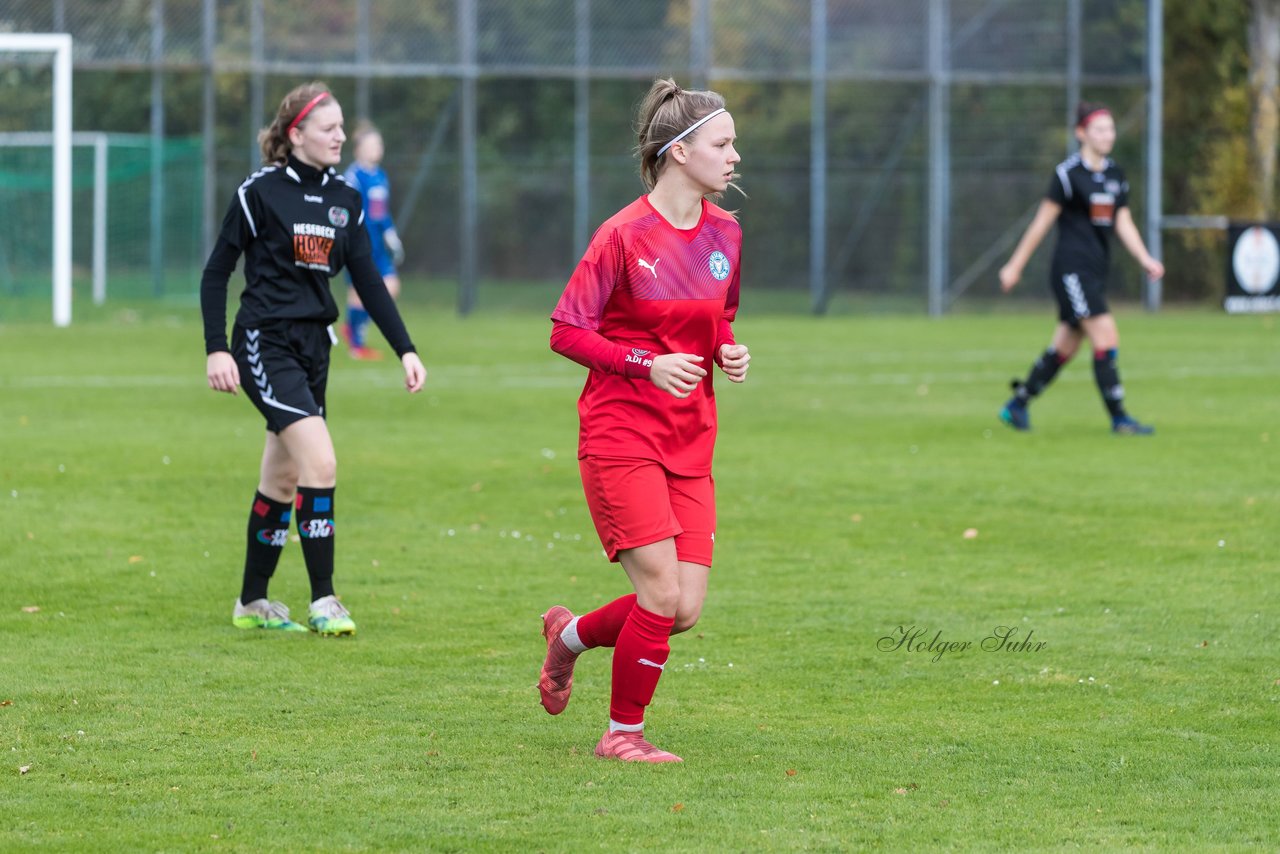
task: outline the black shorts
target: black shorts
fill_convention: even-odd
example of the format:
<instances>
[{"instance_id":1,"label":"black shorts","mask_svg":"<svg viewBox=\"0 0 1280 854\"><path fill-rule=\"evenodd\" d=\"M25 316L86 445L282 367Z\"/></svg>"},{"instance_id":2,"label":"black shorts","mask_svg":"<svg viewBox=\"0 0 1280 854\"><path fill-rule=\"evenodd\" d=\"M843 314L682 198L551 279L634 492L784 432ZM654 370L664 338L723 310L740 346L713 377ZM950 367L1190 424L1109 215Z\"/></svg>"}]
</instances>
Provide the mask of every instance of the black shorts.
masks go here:
<instances>
[{"instance_id":1,"label":"black shorts","mask_svg":"<svg viewBox=\"0 0 1280 854\"><path fill-rule=\"evenodd\" d=\"M1091 273L1062 272L1055 270L1051 276L1051 286L1059 307L1059 319L1073 327L1078 328L1081 320L1109 313L1109 309L1105 297L1105 279Z\"/></svg>"},{"instance_id":2,"label":"black shorts","mask_svg":"<svg viewBox=\"0 0 1280 854\"><path fill-rule=\"evenodd\" d=\"M332 335L327 324L315 322L276 321L256 328L245 328L237 324L233 327L232 352L240 373L241 386L266 420L268 429L276 433L306 417L325 415L325 395Z\"/></svg>"}]
</instances>

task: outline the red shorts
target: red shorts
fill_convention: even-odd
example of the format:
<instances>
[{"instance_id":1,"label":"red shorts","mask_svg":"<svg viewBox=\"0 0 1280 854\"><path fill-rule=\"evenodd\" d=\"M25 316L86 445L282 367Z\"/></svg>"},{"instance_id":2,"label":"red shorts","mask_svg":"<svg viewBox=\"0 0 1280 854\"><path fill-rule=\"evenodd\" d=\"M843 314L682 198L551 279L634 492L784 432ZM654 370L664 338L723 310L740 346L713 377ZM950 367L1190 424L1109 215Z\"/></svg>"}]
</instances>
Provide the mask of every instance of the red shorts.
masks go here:
<instances>
[{"instance_id":1,"label":"red shorts","mask_svg":"<svg viewBox=\"0 0 1280 854\"><path fill-rule=\"evenodd\" d=\"M710 476L686 477L672 474L654 461L587 456L579 461L587 504L602 544L610 561L618 561L618 551L651 544L674 536L678 560L708 566L712 563L715 523L714 479Z\"/></svg>"}]
</instances>

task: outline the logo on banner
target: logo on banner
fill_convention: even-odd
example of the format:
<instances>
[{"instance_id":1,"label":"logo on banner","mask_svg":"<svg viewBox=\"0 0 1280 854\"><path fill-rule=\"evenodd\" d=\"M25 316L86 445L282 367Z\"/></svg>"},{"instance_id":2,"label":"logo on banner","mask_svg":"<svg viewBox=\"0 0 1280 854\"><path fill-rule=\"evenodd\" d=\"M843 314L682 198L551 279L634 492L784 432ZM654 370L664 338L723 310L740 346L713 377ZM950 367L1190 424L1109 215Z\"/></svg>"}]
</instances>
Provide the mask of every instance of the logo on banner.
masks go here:
<instances>
[{"instance_id":1,"label":"logo on banner","mask_svg":"<svg viewBox=\"0 0 1280 854\"><path fill-rule=\"evenodd\" d=\"M1280 243L1269 229L1258 226L1254 226L1245 230L1236 242L1232 255L1232 267L1240 287L1248 294L1257 295L1269 292L1280 278Z\"/></svg>"},{"instance_id":2,"label":"logo on banner","mask_svg":"<svg viewBox=\"0 0 1280 854\"><path fill-rule=\"evenodd\" d=\"M1273 223L1259 224L1241 223L1228 226L1229 264L1226 272L1227 286L1223 306L1229 314L1280 312L1280 224Z\"/></svg>"}]
</instances>

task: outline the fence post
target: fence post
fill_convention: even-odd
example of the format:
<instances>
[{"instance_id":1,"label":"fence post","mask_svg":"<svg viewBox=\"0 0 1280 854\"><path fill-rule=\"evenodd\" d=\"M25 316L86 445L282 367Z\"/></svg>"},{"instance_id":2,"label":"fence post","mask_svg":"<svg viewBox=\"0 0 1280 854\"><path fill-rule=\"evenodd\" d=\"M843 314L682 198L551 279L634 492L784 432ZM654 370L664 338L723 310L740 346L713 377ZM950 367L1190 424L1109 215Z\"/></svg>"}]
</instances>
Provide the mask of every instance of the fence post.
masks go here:
<instances>
[{"instance_id":1,"label":"fence post","mask_svg":"<svg viewBox=\"0 0 1280 854\"><path fill-rule=\"evenodd\" d=\"M477 255L476 232L478 221L478 186L476 145L477 135L477 109L476 0L459 0L459 54L462 66L460 84L462 92L460 126L461 165L462 171L460 193L460 253L457 311L462 315L469 314L475 308L477 284Z\"/></svg>"},{"instance_id":2,"label":"fence post","mask_svg":"<svg viewBox=\"0 0 1280 854\"><path fill-rule=\"evenodd\" d=\"M928 238L928 312L932 317L944 314L946 285L949 279L950 189L950 136L949 91L950 42L949 33L950 0L933 0L928 4L929 120L929 195Z\"/></svg>"},{"instance_id":3,"label":"fence post","mask_svg":"<svg viewBox=\"0 0 1280 854\"><path fill-rule=\"evenodd\" d=\"M163 0L152 0L152 34L151 44L152 66L150 131L151 135L150 192L150 263L154 294L161 297L164 293L164 248L163 237L165 192L164 171L164 128L165 124L163 78L162 64L164 59L165 13Z\"/></svg>"},{"instance_id":4,"label":"fence post","mask_svg":"<svg viewBox=\"0 0 1280 854\"><path fill-rule=\"evenodd\" d=\"M1147 44L1149 85L1148 103L1146 199L1146 224L1148 251L1157 259L1162 259L1161 213L1162 209L1162 114L1163 80L1162 62L1163 22L1162 0L1148 0ZM1153 312L1160 310L1162 299L1162 282L1146 279L1144 304L1147 310Z\"/></svg>"},{"instance_id":5,"label":"fence post","mask_svg":"<svg viewBox=\"0 0 1280 854\"><path fill-rule=\"evenodd\" d=\"M356 116L360 119L368 120L372 119L370 104L370 87L369 68L372 53L371 48L370 23L371 14L370 5L371 0L358 0L357 7L356 48L356 59L358 70L355 82L355 96Z\"/></svg>"},{"instance_id":6,"label":"fence post","mask_svg":"<svg viewBox=\"0 0 1280 854\"><path fill-rule=\"evenodd\" d=\"M216 41L216 11L215 0L202 0L202 13L203 104L202 109L203 164L202 235L203 254L207 257L212 251L216 238L219 221L217 216L216 155L216 95L214 61L214 48Z\"/></svg>"},{"instance_id":7,"label":"fence post","mask_svg":"<svg viewBox=\"0 0 1280 854\"><path fill-rule=\"evenodd\" d=\"M261 161L261 154L256 139L256 133L264 122L265 104L265 83L263 67L265 59L265 25L264 0L251 0L250 13L250 37L251 63L249 136L250 140L249 151L250 155L248 173L253 173L258 169Z\"/></svg>"},{"instance_id":8,"label":"fence post","mask_svg":"<svg viewBox=\"0 0 1280 854\"><path fill-rule=\"evenodd\" d=\"M94 178L92 256L92 285L93 301L95 305L104 305L106 297L106 254L108 185L109 181L108 166L108 151L109 139L106 133L96 133L94 137Z\"/></svg>"},{"instance_id":9,"label":"fence post","mask_svg":"<svg viewBox=\"0 0 1280 854\"><path fill-rule=\"evenodd\" d=\"M812 0L811 7L811 153L810 176L810 280L811 311L816 314L824 314L826 310L828 285L826 279L827 207L826 191L828 176L826 137L827 99L827 51L826 32L827 7L826 0Z\"/></svg>"},{"instance_id":10,"label":"fence post","mask_svg":"<svg viewBox=\"0 0 1280 854\"><path fill-rule=\"evenodd\" d=\"M575 89L574 136L574 196L573 249L575 262L585 253L589 236L590 160L589 129L589 104L590 82L589 78L590 52L590 0L575 0Z\"/></svg>"},{"instance_id":11,"label":"fence post","mask_svg":"<svg viewBox=\"0 0 1280 854\"><path fill-rule=\"evenodd\" d=\"M1082 9L1082 0L1068 0L1066 36L1067 43L1066 142L1066 151L1069 156L1076 148L1074 129L1076 117L1075 112L1081 99L1082 58L1081 53Z\"/></svg>"},{"instance_id":12,"label":"fence post","mask_svg":"<svg viewBox=\"0 0 1280 854\"><path fill-rule=\"evenodd\" d=\"M711 59L710 54L710 0L691 0L690 41L690 75L692 79L691 85L695 88L708 88L709 82Z\"/></svg>"}]
</instances>

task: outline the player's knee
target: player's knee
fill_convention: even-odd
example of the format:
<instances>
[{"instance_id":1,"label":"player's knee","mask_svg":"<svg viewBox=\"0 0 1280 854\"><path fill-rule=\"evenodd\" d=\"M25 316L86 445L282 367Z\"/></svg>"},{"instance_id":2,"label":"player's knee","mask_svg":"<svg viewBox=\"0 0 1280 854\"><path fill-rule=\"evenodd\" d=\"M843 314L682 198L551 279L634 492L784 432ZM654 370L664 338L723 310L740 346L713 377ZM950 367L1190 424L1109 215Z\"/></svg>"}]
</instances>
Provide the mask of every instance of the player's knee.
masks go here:
<instances>
[{"instance_id":1,"label":"player's knee","mask_svg":"<svg viewBox=\"0 0 1280 854\"><path fill-rule=\"evenodd\" d=\"M274 497L286 497L290 499L296 491L300 474L297 466L290 464L274 466L262 473L262 484L266 493Z\"/></svg>"},{"instance_id":2,"label":"player's knee","mask_svg":"<svg viewBox=\"0 0 1280 854\"><path fill-rule=\"evenodd\" d=\"M679 590L676 588L669 591L661 591L655 598L655 603L659 609L660 613L673 615L677 613L679 608Z\"/></svg>"},{"instance_id":3,"label":"player's knee","mask_svg":"<svg viewBox=\"0 0 1280 854\"><path fill-rule=\"evenodd\" d=\"M675 621L672 632L674 634L685 632L693 628L697 623L700 617L701 607L686 608L677 610Z\"/></svg>"},{"instance_id":4,"label":"player's knee","mask_svg":"<svg viewBox=\"0 0 1280 854\"><path fill-rule=\"evenodd\" d=\"M337 467L336 457L328 456L319 461L317 468L317 475L324 483L332 483L336 481Z\"/></svg>"},{"instance_id":5,"label":"player's knee","mask_svg":"<svg viewBox=\"0 0 1280 854\"><path fill-rule=\"evenodd\" d=\"M278 474L264 482L265 489L263 491L273 496L286 497L291 497L295 494L298 482L298 477L286 477Z\"/></svg>"},{"instance_id":6,"label":"player's knee","mask_svg":"<svg viewBox=\"0 0 1280 854\"><path fill-rule=\"evenodd\" d=\"M646 585L642 597L645 609L663 615L677 615L680 603L680 593L679 586L674 581L670 584L654 583Z\"/></svg>"},{"instance_id":7,"label":"player's knee","mask_svg":"<svg viewBox=\"0 0 1280 854\"><path fill-rule=\"evenodd\" d=\"M335 455L329 454L320 454L306 460L305 471L300 476L306 481L306 485L325 486L333 484L336 480L337 464Z\"/></svg>"}]
</instances>

